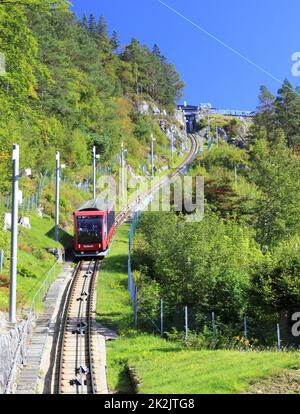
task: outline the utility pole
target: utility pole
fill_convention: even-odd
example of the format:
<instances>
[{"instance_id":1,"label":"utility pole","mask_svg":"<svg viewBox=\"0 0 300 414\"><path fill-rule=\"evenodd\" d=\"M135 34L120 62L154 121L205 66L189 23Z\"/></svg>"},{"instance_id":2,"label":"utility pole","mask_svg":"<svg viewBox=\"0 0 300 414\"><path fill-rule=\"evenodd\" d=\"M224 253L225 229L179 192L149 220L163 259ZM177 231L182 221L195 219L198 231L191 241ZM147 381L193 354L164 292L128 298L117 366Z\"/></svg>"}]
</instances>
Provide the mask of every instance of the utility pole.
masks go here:
<instances>
[{"instance_id":1,"label":"utility pole","mask_svg":"<svg viewBox=\"0 0 300 414\"><path fill-rule=\"evenodd\" d=\"M15 144L13 146L12 158L13 164L12 187L12 207L11 230L11 252L10 275L10 298L9 315L9 319L10 323L15 324L16 322L16 295L17 273L17 250L18 228L18 223L19 183L19 145Z\"/></svg>"},{"instance_id":2,"label":"utility pole","mask_svg":"<svg viewBox=\"0 0 300 414\"><path fill-rule=\"evenodd\" d=\"M121 198L123 201L124 197L124 144L122 141L121 148Z\"/></svg>"},{"instance_id":3,"label":"utility pole","mask_svg":"<svg viewBox=\"0 0 300 414\"><path fill-rule=\"evenodd\" d=\"M217 147L219 147L219 138L218 129L218 125L216 122L216 139Z\"/></svg>"},{"instance_id":4,"label":"utility pole","mask_svg":"<svg viewBox=\"0 0 300 414\"><path fill-rule=\"evenodd\" d=\"M188 131L188 127L189 121L185 116L185 137L184 146L184 150L186 150L187 146L187 141Z\"/></svg>"},{"instance_id":5,"label":"utility pole","mask_svg":"<svg viewBox=\"0 0 300 414\"><path fill-rule=\"evenodd\" d=\"M207 131L208 137L210 137L211 129L210 119L208 116L208 120Z\"/></svg>"},{"instance_id":6,"label":"utility pole","mask_svg":"<svg viewBox=\"0 0 300 414\"><path fill-rule=\"evenodd\" d=\"M124 149L124 144L122 141L121 148L121 199L124 200L125 194L125 152L127 152L127 149Z\"/></svg>"},{"instance_id":7,"label":"utility pole","mask_svg":"<svg viewBox=\"0 0 300 414\"><path fill-rule=\"evenodd\" d=\"M97 147L93 146L93 198L95 201L96 197L96 148Z\"/></svg>"},{"instance_id":8,"label":"utility pole","mask_svg":"<svg viewBox=\"0 0 300 414\"><path fill-rule=\"evenodd\" d=\"M56 198L55 217L55 241L58 242L59 240L59 207L60 187L60 154L58 151L56 154Z\"/></svg>"},{"instance_id":9,"label":"utility pole","mask_svg":"<svg viewBox=\"0 0 300 414\"><path fill-rule=\"evenodd\" d=\"M96 146L93 146L93 199L95 200L97 196L96 193L96 177L97 179L96 172L96 163L97 159L100 159L100 155L96 154Z\"/></svg>"},{"instance_id":10,"label":"utility pole","mask_svg":"<svg viewBox=\"0 0 300 414\"><path fill-rule=\"evenodd\" d=\"M153 133L151 133L151 175L153 179L154 177L154 142L155 140L153 136Z\"/></svg>"}]
</instances>

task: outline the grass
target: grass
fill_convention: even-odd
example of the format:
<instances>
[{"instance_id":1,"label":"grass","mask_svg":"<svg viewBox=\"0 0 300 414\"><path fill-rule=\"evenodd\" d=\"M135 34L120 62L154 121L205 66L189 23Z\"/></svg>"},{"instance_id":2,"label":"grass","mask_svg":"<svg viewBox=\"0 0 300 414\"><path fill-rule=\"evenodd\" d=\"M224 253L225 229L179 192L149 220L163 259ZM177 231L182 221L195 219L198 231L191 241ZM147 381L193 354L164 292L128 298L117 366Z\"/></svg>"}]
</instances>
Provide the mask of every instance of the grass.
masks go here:
<instances>
[{"instance_id":1,"label":"grass","mask_svg":"<svg viewBox=\"0 0 300 414\"><path fill-rule=\"evenodd\" d=\"M48 271L56 261L55 256L47 252L46 249L56 247L60 248L70 245L72 237L69 233L73 233L73 211L91 197L88 192L80 191L68 183L61 182L60 205L60 226L68 230L65 231L60 228L59 235L60 242L58 246L55 241L55 223L53 219L55 210L55 197L54 182L47 179L41 194L40 203L44 210L45 216L42 218L34 213L30 214L19 209L19 217L24 216L29 216L31 227L30 231L19 226L18 249L17 301L18 309L19 310L30 305L34 296L44 280ZM9 298L9 272L10 261L6 259L10 258L10 239L11 235L10 231L4 232L1 223L0 232L0 249L4 249L5 253L5 264L3 272L0 276L0 311L7 311ZM3 222L4 208L0 206L0 221ZM56 268L56 274L57 276L61 266ZM24 188L24 179L22 182L22 188ZM37 308L42 311L42 305Z\"/></svg>"},{"instance_id":2,"label":"grass","mask_svg":"<svg viewBox=\"0 0 300 414\"><path fill-rule=\"evenodd\" d=\"M57 246L54 240L54 221L48 217L42 218L33 214L29 216L30 218L31 230L26 229L19 226L18 247L18 263L17 286L17 305L19 309L24 306L29 306L36 292L41 285L48 271L56 261L56 257L47 252L45 248L53 248ZM5 264L3 272L1 276L0 297L0 310L7 311L9 298L9 260L6 259L9 257L9 242L11 235L11 231L2 232L1 237L2 243L6 246L5 253ZM66 241L67 237L65 233L61 232L60 237ZM61 248L62 244L57 247Z\"/></svg>"},{"instance_id":3,"label":"grass","mask_svg":"<svg viewBox=\"0 0 300 414\"><path fill-rule=\"evenodd\" d=\"M119 339L107 343L108 384L111 390L122 393L134 393L128 374L128 367L132 368L138 377L140 384L137 392L148 394L156 393L183 394L189 393L202 394L233 394L246 392L252 384L261 379L280 374L286 369L295 369L300 367L300 352L284 352L280 353L268 351L261 352L215 351L206 351L188 350L173 342L167 341L156 336L140 332L133 328L133 322L132 311L127 290L127 265L128 237L129 225L124 225L118 230L109 256L104 261L97 287L97 318L100 323L116 330L119 334Z\"/></svg>"}]
</instances>

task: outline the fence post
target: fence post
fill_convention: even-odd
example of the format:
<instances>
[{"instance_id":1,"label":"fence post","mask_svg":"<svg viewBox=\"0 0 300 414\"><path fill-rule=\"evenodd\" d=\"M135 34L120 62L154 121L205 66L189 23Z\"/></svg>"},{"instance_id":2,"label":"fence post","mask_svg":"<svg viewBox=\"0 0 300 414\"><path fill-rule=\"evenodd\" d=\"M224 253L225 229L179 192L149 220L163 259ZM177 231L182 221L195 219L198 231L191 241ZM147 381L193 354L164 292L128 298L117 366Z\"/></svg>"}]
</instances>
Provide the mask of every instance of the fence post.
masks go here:
<instances>
[{"instance_id":1,"label":"fence post","mask_svg":"<svg viewBox=\"0 0 300 414\"><path fill-rule=\"evenodd\" d=\"M277 334L278 348L278 352L282 351L281 350L281 342L280 331L280 327L278 323L277 325Z\"/></svg>"},{"instance_id":2,"label":"fence post","mask_svg":"<svg viewBox=\"0 0 300 414\"><path fill-rule=\"evenodd\" d=\"M216 313L212 312L212 320L213 334L214 346L214 350L216 350L216 329L215 318L215 314Z\"/></svg>"},{"instance_id":3,"label":"fence post","mask_svg":"<svg viewBox=\"0 0 300 414\"><path fill-rule=\"evenodd\" d=\"M163 299L161 299L161 336L163 339L164 333L164 328L163 324L164 320L163 322L164 316L164 306L163 308L164 304Z\"/></svg>"},{"instance_id":4,"label":"fence post","mask_svg":"<svg viewBox=\"0 0 300 414\"><path fill-rule=\"evenodd\" d=\"M188 308L189 307L185 306L185 340L187 346L188 338Z\"/></svg>"},{"instance_id":5,"label":"fence post","mask_svg":"<svg viewBox=\"0 0 300 414\"><path fill-rule=\"evenodd\" d=\"M245 316L244 321L244 336L247 340L248 338L248 333L247 324L247 320Z\"/></svg>"}]
</instances>

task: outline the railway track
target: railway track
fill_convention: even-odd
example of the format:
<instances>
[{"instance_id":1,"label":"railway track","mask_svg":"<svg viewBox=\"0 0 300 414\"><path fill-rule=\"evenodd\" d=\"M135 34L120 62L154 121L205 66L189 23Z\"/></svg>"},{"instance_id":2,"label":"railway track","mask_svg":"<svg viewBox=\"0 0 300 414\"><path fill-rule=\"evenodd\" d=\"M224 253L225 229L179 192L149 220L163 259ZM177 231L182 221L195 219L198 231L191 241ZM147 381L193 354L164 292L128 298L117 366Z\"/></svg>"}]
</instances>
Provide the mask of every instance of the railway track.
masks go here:
<instances>
[{"instance_id":1,"label":"railway track","mask_svg":"<svg viewBox=\"0 0 300 414\"><path fill-rule=\"evenodd\" d=\"M99 346L97 346L97 335L96 322L94 317L96 310L95 285L101 262L98 260L82 261L78 263L74 271L74 274L66 293L66 299L62 313L62 317L57 347L55 392L59 394L98 394L100 386L97 382L97 378L99 378L96 361L99 360ZM191 148L188 157L174 170L157 184L141 196L142 200L158 192L161 186L166 185L170 179L184 170L197 154L198 150L198 143L195 137L191 135ZM124 223L135 210L138 204L137 202L133 202L118 214L116 218L116 227Z\"/></svg>"},{"instance_id":2,"label":"railway track","mask_svg":"<svg viewBox=\"0 0 300 414\"><path fill-rule=\"evenodd\" d=\"M93 316L95 311L95 285L100 262L97 260L79 262L74 272L74 275L68 290L66 298L65 307L63 311L64 316L62 322L59 349L57 388L57 393L62 394L97 394L97 367L93 364L96 357L97 347L95 343L97 339L97 332Z\"/></svg>"},{"instance_id":3,"label":"railway track","mask_svg":"<svg viewBox=\"0 0 300 414\"><path fill-rule=\"evenodd\" d=\"M190 135L191 147L187 158L175 169L161 180L149 190L145 192L142 196L143 199L155 194L159 189L167 184L169 180L170 180L175 176L184 171L184 170L193 160L198 153L199 149L199 143L197 139L196 139L194 135ZM125 222L136 209L139 203L135 201L130 204L116 216L116 222L117 226Z\"/></svg>"}]
</instances>

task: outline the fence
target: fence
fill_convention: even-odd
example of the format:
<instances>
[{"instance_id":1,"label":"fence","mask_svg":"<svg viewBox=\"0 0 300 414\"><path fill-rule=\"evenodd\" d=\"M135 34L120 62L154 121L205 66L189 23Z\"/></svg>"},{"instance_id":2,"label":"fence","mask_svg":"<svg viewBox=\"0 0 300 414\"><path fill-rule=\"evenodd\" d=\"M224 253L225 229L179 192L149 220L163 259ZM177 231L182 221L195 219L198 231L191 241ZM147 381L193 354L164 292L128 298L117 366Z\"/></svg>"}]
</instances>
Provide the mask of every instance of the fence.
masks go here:
<instances>
[{"instance_id":1,"label":"fence","mask_svg":"<svg viewBox=\"0 0 300 414\"><path fill-rule=\"evenodd\" d=\"M30 211L38 208L39 204L40 195L44 185L48 172L47 170L43 176L42 176L40 181L36 192L28 197L22 198L22 202L20 204L20 209L23 211ZM1 195L0 198L0 205L1 205L6 209L11 209L12 205L11 195Z\"/></svg>"},{"instance_id":2,"label":"fence","mask_svg":"<svg viewBox=\"0 0 300 414\"><path fill-rule=\"evenodd\" d=\"M0 341L3 355L0 355L0 361L2 368L0 387L6 393L14 392L14 387L20 368L24 365L26 365L26 356L27 346L33 329L33 325L37 318L48 291L51 285L57 276L56 271L57 266L61 260L57 260L47 273L45 278L33 298L29 310L22 309L22 313L26 314L25 319L16 326L13 331L5 335L0 336Z\"/></svg>"},{"instance_id":3,"label":"fence","mask_svg":"<svg viewBox=\"0 0 300 414\"><path fill-rule=\"evenodd\" d=\"M29 309L26 313L28 315L32 314L35 317L37 317L39 311L44 301L48 291L51 285L54 281L56 278L57 274L56 270L58 265L61 261L59 258L49 270L46 275L45 279L43 280L42 284L37 291L32 300L31 305Z\"/></svg>"},{"instance_id":4,"label":"fence","mask_svg":"<svg viewBox=\"0 0 300 414\"><path fill-rule=\"evenodd\" d=\"M194 307L182 306L175 303L171 303L166 300L162 299L156 301L156 305L151 297L151 302L147 303L143 297L139 297L137 285L132 274L131 261L131 252L136 229L140 217L141 211L134 213L129 233L128 254L128 289L132 306L135 327L137 327L139 318L139 327L147 330L164 337L166 332L170 332L175 328L178 333L182 332L182 339L187 345L192 342L202 343L203 347L214 349L235 347L241 349L249 349L257 345L257 338L262 343L266 341L265 343L272 347L276 346L278 352L282 352L282 345L284 342L283 334L285 329L283 322L279 324L277 319L263 320L259 320L252 316L244 316L239 320L230 324L226 321L222 321L222 317L214 312L197 311ZM234 336L231 332L235 332Z\"/></svg>"},{"instance_id":5,"label":"fence","mask_svg":"<svg viewBox=\"0 0 300 414\"><path fill-rule=\"evenodd\" d=\"M140 212L135 212L133 215L132 221L129 234L128 258L128 290L130 295L130 299L132 304L133 310L135 327L137 324L137 317L138 295L138 290L136 284L132 275L131 266L131 253L132 245L138 221L140 214Z\"/></svg>"}]
</instances>

